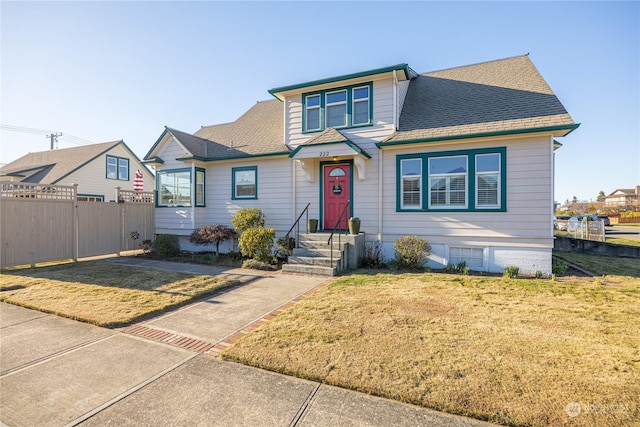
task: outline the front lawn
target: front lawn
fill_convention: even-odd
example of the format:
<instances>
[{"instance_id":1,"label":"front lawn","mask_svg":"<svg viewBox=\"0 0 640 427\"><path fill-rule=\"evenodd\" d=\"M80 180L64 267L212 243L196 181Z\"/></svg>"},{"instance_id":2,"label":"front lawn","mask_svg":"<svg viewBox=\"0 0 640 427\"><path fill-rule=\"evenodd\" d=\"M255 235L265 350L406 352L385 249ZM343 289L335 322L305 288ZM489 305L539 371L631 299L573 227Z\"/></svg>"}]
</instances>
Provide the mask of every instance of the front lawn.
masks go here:
<instances>
[{"instance_id":1,"label":"front lawn","mask_svg":"<svg viewBox=\"0 0 640 427\"><path fill-rule=\"evenodd\" d=\"M0 280L0 301L2 301L107 327L120 326L154 313L178 306L213 293L226 287L236 285L236 281L207 276L199 276L183 273L144 269L97 262L81 262L33 268L3 270Z\"/></svg>"},{"instance_id":2,"label":"front lawn","mask_svg":"<svg viewBox=\"0 0 640 427\"><path fill-rule=\"evenodd\" d=\"M321 289L262 327L238 340L222 354L223 358L447 412L509 425L527 425L616 426L637 424L640 414L640 336L640 279L629 277L622 283L603 285L599 279L567 277L556 280L529 280L437 274L379 274L371 273L344 277ZM580 414L574 417L576 406L573 402L579 403Z\"/></svg>"}]
</instances>

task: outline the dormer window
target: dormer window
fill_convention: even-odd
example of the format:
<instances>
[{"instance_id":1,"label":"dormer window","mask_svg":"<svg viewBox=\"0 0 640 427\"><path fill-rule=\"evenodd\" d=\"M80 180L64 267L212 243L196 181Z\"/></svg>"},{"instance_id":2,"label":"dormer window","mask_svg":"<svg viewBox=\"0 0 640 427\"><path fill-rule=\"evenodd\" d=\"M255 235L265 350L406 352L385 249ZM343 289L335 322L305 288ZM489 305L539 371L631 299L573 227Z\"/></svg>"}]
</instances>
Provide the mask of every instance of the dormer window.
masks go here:
<instances>
[{"instance_id":1,"label":"dormer window","mask_svg":"<svg viewBox=\"0 0 640 427\"><path fill-rule=\"evenodd\" d=\"M334 127L334 128L347 126L347 91L345 90L335 92L330 92L325 94L326 100L326 127Z\"/></svg>"},{"instance_id":2,"label":"dormer window","mask_svg":"<svg viewBox=\"0 0 640 427\"><path fill-rule=\"evenodd\" d=\"M303 94L302 98L303 104L303 132L312 132L319 131L329 128L342 128L372 125L372 82L362 85L358 85L311 93Z\"/></svg>"}]
</instances>

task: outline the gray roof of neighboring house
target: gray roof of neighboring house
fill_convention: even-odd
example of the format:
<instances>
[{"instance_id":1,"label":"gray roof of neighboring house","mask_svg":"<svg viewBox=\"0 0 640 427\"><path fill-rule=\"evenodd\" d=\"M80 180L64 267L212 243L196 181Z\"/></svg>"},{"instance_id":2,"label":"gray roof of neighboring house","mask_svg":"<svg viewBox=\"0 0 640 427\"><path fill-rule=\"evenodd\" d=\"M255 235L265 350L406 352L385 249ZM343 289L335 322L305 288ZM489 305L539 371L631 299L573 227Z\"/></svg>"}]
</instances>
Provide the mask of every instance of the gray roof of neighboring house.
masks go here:
<instances>
[{"instance_id":1,"label":"gray roof of neighboring house","mask_svg":"<svg viewBox=\"0 0 640 427\"><path fill-rule=\"evenodd\" d=\"M572 119L527 55L421 74L411 81L400 117L398 131L384 142L395 142L509 131L569 125L575 124Z\"/></svg>"},{"instance_id":2,"label":"gray roof of neighboring house","mask_svg":"<svg viewBox=\"0 0 640 427\"><path fill-rule=\"evenodd\" d=\"M0 169L0 175L5 176L9 175L21 178L21 181L27 182L47 184L54 184L92 160L119 144L124 144L122 141L109 142L70 148L61 149L29 153L6 165Z\"/></svg>"}]
</instances>

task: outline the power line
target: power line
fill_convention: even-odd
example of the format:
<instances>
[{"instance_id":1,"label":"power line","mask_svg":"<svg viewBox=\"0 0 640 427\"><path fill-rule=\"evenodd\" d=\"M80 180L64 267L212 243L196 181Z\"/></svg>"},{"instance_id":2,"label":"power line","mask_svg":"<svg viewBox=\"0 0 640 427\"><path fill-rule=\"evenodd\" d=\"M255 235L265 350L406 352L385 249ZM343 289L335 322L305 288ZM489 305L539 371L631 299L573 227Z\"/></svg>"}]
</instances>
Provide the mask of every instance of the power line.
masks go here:
<instances>
[{"instance_id":1,"label":"power line","mask_svg":"<svg viewBox=\"0 0 640 427\"><path fill-rule=\"evenodd\" d=\"M47 139L48 138L52 139L52 150L53 148L53 142L57 142L58 137L64 141L78 146L90 144L94 144L93 141L88 140L66 133L59 132L48 130L33 128L4 124L0 124L0 128L8 131L24 133L44 135Z\"/></svg>"}]
</instances>

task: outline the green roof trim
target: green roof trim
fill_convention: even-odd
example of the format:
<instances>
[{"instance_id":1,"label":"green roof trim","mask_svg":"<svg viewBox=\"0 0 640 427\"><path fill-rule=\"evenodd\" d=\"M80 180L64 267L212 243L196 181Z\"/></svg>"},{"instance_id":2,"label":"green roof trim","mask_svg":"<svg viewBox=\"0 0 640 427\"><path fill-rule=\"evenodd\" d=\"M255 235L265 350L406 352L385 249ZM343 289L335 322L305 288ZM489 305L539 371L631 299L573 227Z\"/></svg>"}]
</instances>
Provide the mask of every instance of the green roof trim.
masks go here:
<instances>
[{"instance_id":1,"label":"green roof trim","mask_svg":"<svg viewBox=\"0 0 640 427\"><path fill-rule=\"evenodd\" d=\"M576 124L571 124L543 127L518 129L481 133L454 135L426 138L422 138L403 140L376 143L375 145L379 148L391 146L407 145L411 144L435 142L465 139L511 135L532 133L545 132L551 132L555 131L568 130L564 137L579 127L579 123Z\"/></svg>"},{"instance_id":2,"label":"green roof trim","mask_svg":"<svg viewBox=\"0 0 640 427\"><path fill-rule=\"evenodd\" d=\"M393 71L403 71L409 80L410 79L418 75L405 63L397 64L397 65L344 75L307 82L286 86L279 87L268 90L270 94L279 99L276 95L278 93L320 85L334 83L346 80L386 73Z\"/></svg>"},{"instance_id":3,"label":"green roof trim","mask_svg":"<svg viewBox=\"0 0 640 427\"><path fill-rule=\"evenodd\" d=\"M198 156L182 157L174 159L178 161L197 160L195 161L210 162L222 161L233 160L240 160L253 158L278 156L287 155L287 156L291 153L288 151L281 152L267 153L261 154L249 155L235 156L231 156L216 158L206 158Z\"/></svg>"},{"instance_id":4,"label":"green roof trim","mask_svg":"<svg viewBox=\"0 0 640 427\"><path fill-rule=\"evenodd\" d=\"M344 144L348 146L358 154L362 155L370 159L371 157L367 152L363 150L358 146L349 140L344 141L326 142L321 143L311 144L306 144L300 145L292 152L289 155L290 158L294 158L297 153L303 149L307 147L318 146L332 145L339 144Z\"/></svg>"}]
</instances>

